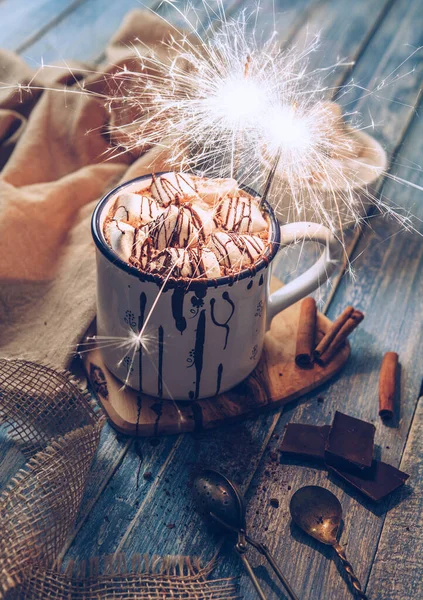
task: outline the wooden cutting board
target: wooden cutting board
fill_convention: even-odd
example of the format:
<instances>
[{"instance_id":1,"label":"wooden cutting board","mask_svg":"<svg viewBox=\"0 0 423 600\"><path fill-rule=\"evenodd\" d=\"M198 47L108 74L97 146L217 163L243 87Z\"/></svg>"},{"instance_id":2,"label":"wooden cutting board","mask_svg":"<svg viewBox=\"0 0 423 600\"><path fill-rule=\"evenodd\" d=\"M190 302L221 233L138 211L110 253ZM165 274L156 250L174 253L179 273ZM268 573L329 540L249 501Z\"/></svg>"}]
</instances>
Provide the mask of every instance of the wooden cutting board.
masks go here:
<instances>
[{"instance_id":1,"label":"wooden cutting board","mask_svg":"<svg viewBox=\"0 0 423 600\"><path fill-rule=\"evenodd\" d=\"M129 388L122 390L122 383L109 372L103 361L99 349L95 347L82 354L85 369L95 395L103 407L111 423L118 431L128 435L151 436L189 432L201 429L210 429L229 422L253 416L263 411L279 407L303 395L326 382L344 366L350 354L350 348L348 341L337 356L325 368L315 364L312 369L300 369L294 362L297 330L301 301L277 315L273 320L271 329L266 335L263 353L260 361L254 372L245 380L231 390L216 397L188 403L175 402L160 399L141 394ZM322 336L330 324L329 319L318 313L318 337ZM272 288L280 287L280 281L272 281ZM93 335L93 330L86 335Z\"/></svg>"}]
</instances>

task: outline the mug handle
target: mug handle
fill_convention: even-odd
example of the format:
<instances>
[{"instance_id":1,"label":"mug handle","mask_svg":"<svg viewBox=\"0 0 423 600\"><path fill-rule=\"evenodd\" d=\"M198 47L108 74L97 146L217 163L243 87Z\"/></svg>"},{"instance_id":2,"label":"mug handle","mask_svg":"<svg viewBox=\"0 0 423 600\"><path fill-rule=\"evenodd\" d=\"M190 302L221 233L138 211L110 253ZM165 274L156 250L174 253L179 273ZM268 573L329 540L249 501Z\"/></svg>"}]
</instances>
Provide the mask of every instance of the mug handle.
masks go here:
<instances>
[{"instance_id":1,"label":"mug handle","mask_svg":"<svg viewBox=\"0 0 423 600\"><path fill-rule=\"evenodd\" d=\"M280 248L284 247L302 240L309 240L317 242L325 246L324 251L315 264L298 277L269 296L267 312L267 327L268 329L274 316L286 308L304 297L316 289L326 281L340 263L341 245L330 230L321 224L309 222L298 222L284 225L280 227L281 235Z\"/></svg>"}]
</instances>

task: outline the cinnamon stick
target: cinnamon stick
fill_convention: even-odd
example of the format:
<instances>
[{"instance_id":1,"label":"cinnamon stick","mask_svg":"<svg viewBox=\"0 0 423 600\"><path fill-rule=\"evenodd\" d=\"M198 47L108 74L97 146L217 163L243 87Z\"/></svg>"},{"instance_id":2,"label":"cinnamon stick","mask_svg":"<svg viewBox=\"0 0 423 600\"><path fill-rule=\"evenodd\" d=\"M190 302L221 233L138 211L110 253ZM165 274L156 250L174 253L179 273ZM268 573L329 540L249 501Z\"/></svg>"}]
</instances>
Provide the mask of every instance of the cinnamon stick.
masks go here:
<instances>
[{"instance_id":1,"label":"cinnamon stick","mask_svg":"<svg viewBox=\"0 0 423 600\"><path fill-rule=\"evenodd\" d=\"M384 356L381 367L379 382L379 414L382 419L391 419L394 414L394 404L396 395L398 364L398 354L394 352L387 352Z\"/></svg>"},{"instance_id":2,"label":"cinnamon stick","mask_svg":"<svg viewBox=\"0 0 423 600\"><path fill-rule=\"evenodd\" d=\"M352 306L348 306L337 319L333 322L331 326L320 342L317 346L314 352L316 358L319 358L327 350L339 331L343 326L352 314L354 312L354 308Z\"/></svg>"},{"instance_id":3,"label":"cinnamon stick","mask_svg":"<svg viewBox=\"0 0 423 600\"><path fill-rule=\"evenodd\" d=\"M353 311L341 327L323 354L320 355L317 360L320 364L325 365L329 363L343 345L350 334L359 324L364 318L364 314L360 311L354 309Z\"/></svg>"},{"instance_id":4,"label":"cinnamon stick","mask_svg":"<svg viewBox=\"0 0 423 600\"><path fill-rule=\"evenodd\" d=\"M313 364L313 351L315 343L317 313L316 304L314 298L308 297L303 300L301 306L299 324L297 334L295 361L300 368L310 368Z\"/></svg>"}]
</instances>

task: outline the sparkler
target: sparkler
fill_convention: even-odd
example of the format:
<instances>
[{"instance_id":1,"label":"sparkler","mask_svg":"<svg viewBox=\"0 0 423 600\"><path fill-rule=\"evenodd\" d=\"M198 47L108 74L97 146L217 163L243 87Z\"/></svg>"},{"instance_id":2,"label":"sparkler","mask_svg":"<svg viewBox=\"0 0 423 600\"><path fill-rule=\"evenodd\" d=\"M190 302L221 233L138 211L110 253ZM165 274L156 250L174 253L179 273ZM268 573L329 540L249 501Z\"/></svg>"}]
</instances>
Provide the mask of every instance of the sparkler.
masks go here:
<instances>
[{"instance_id":1,"label":"sparkler","mask_svg":"<svg viewBox=\"0 0 423 600\"><path fill-rule=\"evenodd\" d=\"M316 36L302 49L282 49L275 33L260 45L245 13L235 20L227 21L224 17L223 3L219 2L219 28L203 38L185 17L189 35L173 34L160 53L148 52L147 48L133 47L140 66L134 71L127 69L112 75L113 87L119 91L108 98L108 106L112 112L118 107L128 114L128 120L111 128L112 137L120 141L118 152L136 152L165 143L171 150L168 168L191 168L203 171L206 176L235 177L241 182L256 188L264 183L263 196L269 199L281 217L286 218L286 203L289 198L289 210L297 221L308 215L342 235L342 220L359 223L362 212L356 188L368 183L360 178L360 143L355 134L344 122L336 106L327 100L336 91L324 84L326 76L344 63L340 61L332 66L311 70L308 65L310 56L319 49L319 40ZM373 180L384 170L379 166L373 171ZM383 204L378 200L378 206L383 209Z\"/></svg>"}]
</instances>

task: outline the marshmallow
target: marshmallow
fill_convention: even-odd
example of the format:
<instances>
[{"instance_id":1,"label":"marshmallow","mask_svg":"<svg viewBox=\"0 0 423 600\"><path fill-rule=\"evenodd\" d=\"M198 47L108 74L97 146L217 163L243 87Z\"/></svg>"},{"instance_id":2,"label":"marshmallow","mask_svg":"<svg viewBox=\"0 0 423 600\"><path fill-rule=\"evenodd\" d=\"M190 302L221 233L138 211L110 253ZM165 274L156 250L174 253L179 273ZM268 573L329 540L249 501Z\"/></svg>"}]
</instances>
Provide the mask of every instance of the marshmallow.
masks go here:
<instances>
[{"instance_id":1,"label":"marshmallow","mask_svg":"<svg viewBox=\"0 0 423 600\"><path fill-rule=\"evenodd\" d=\"M148 264L147 269L152 273L156 273L162 275L167 275L171 271L171 277L185 277L194 279L199 278L217 278L221 276L221 269L214 253L209 248L197 248L192 250L180 248L167 248L161 252Z\"/></svg>"},{"instance_id":2,"label":"marshmallow","mask_svg":"<svg viewBox=\"0 0 423 600\"><path fill-rule=\"evenodd\" d=\"M156 220L149 222L149 234L153 241L154 247L159 250L163 250L168 247L172 247L183 248L188 246L192 247L205 240L211 233L214 227L213 215L199 208L194 208L189 204L181 206L176 206L172 204L167 207Z\"/></svg>"},{"instance_id":3,"label":"marshmallow","mask_svg":"<svg viewBox=\"0 0 423 600\"><path fill-rule=\"evenodd\" d=\"M153 198L141 195L137 193L124 193L119 196L115 203L115 209L114 218L119 221L123 221L127 222L134 227L138 227L149 222L157 217L162 211L155 200Z\"/></svg>"},{"instance_id":4,"label":"marshmallow","mask_svg":"<svg viewBox=\"0 0 423 600\"><path fill-rule=\"evenodd\" d=\"M181 248L167 248L159 253L154 260L152 260L148 266L148 271L162 275L168 274L171 270L171 276L176 277L192 277L196 266L191 261L189 252Z\"/></svg>"},{"instance_id":5,"label":"marshmallow","mask_svg":"<svg viewBox=\"0 0 423 600\"><path fill-rule=\"evenodd\" d=\"M230 269L240 269L251 266L258 259L265 249L265 243L260 237L249 235L241 235L234 233L216 232L210 237L209 247L215 254L220 265Z\"/></svg>"},{"instance_id":6,"label":"marshmallow","mask_svg":"<svg viewBox=\"0 0 423 600\"><path fill-rule=\"evenodd\" d=\"M104 227L105 238L109 245L120 258L139 270L154 274L167 275L171 270L171 276L196 279L214 279L254 265L267 247L266 234L269 230L269 223L260 210L259 200L239 190L236 181L232 179L211 180L185 174L171 172L159 177L153 176L141 191L123 193L117 196Z\"/></svg>"},{"instance_id":7,"label":"marshmallow","mask_svg":"<svg viewBox=\"0 0 423 600\"><path fill-rule=\"evenodd\" d=\"M218 261L216 256L213 251L206 247L202 247L204 248L198 250L200 257L201 261L195 273L194 272L194 277L201 277L213 279L217 278L221 276L221 269Z\"/></svg>"},{"instance_id":8,"label":"marshmallow","mask_svg":"<svg viewBox=\"0 0 423 600\"><path fill-rule=\"evenodd\" d=\"M177 198L180 202L197 196L196 186L192 177L185 173L170 172L154 178L150 189L152 197L161 205L166 207Z\"/></svg>"},{"instance_id":9,"label":"marshmallow","mask_svg":"<svg viewBox=\"0 0 423 600\"><path fill-rule=\"evenodd\" d=\"M136 230L130 225L124 222L109 221L105 229L105 237L114 252L124 261L128 261L132 253L133 247L134 246Z\"/></svg>"},{"instance_id":10,"label":"marshmallow","mask_svg":"<svg viewBox=\"0 0 423 600\"><path fill-rule=\"evenodd\" d=\"M238 190L238 185L235 179L208 179L198 178L196 181L198 194L207 204L214 206L227 195L235 195Z\"/></svg>"},{"instance_id":11,"label":"marshmallow","mask_svg":"<svg viewBox=\"0 0 423 600\"><path fill-rule=\"evenodd\" d=\"M257 201L251 197L229 196L222 200L216 210L216 214L220 219L224 229L238 233L257 233L266 229L267 225L266 221L259 209Z\"/></svg>"},{"instance_id":12,"label":"marshmallow","mask_svg":"<svg viewBox=\"0 0 423 600\"><path fill-rule=\"evenodd\" d=\"M147 226L136 229L132 253L129 262L138 269L146 269L150 261L156 253L156 251L153 247L153 243L149 236L149 231Z\"/></svg>"}]
</instances>

